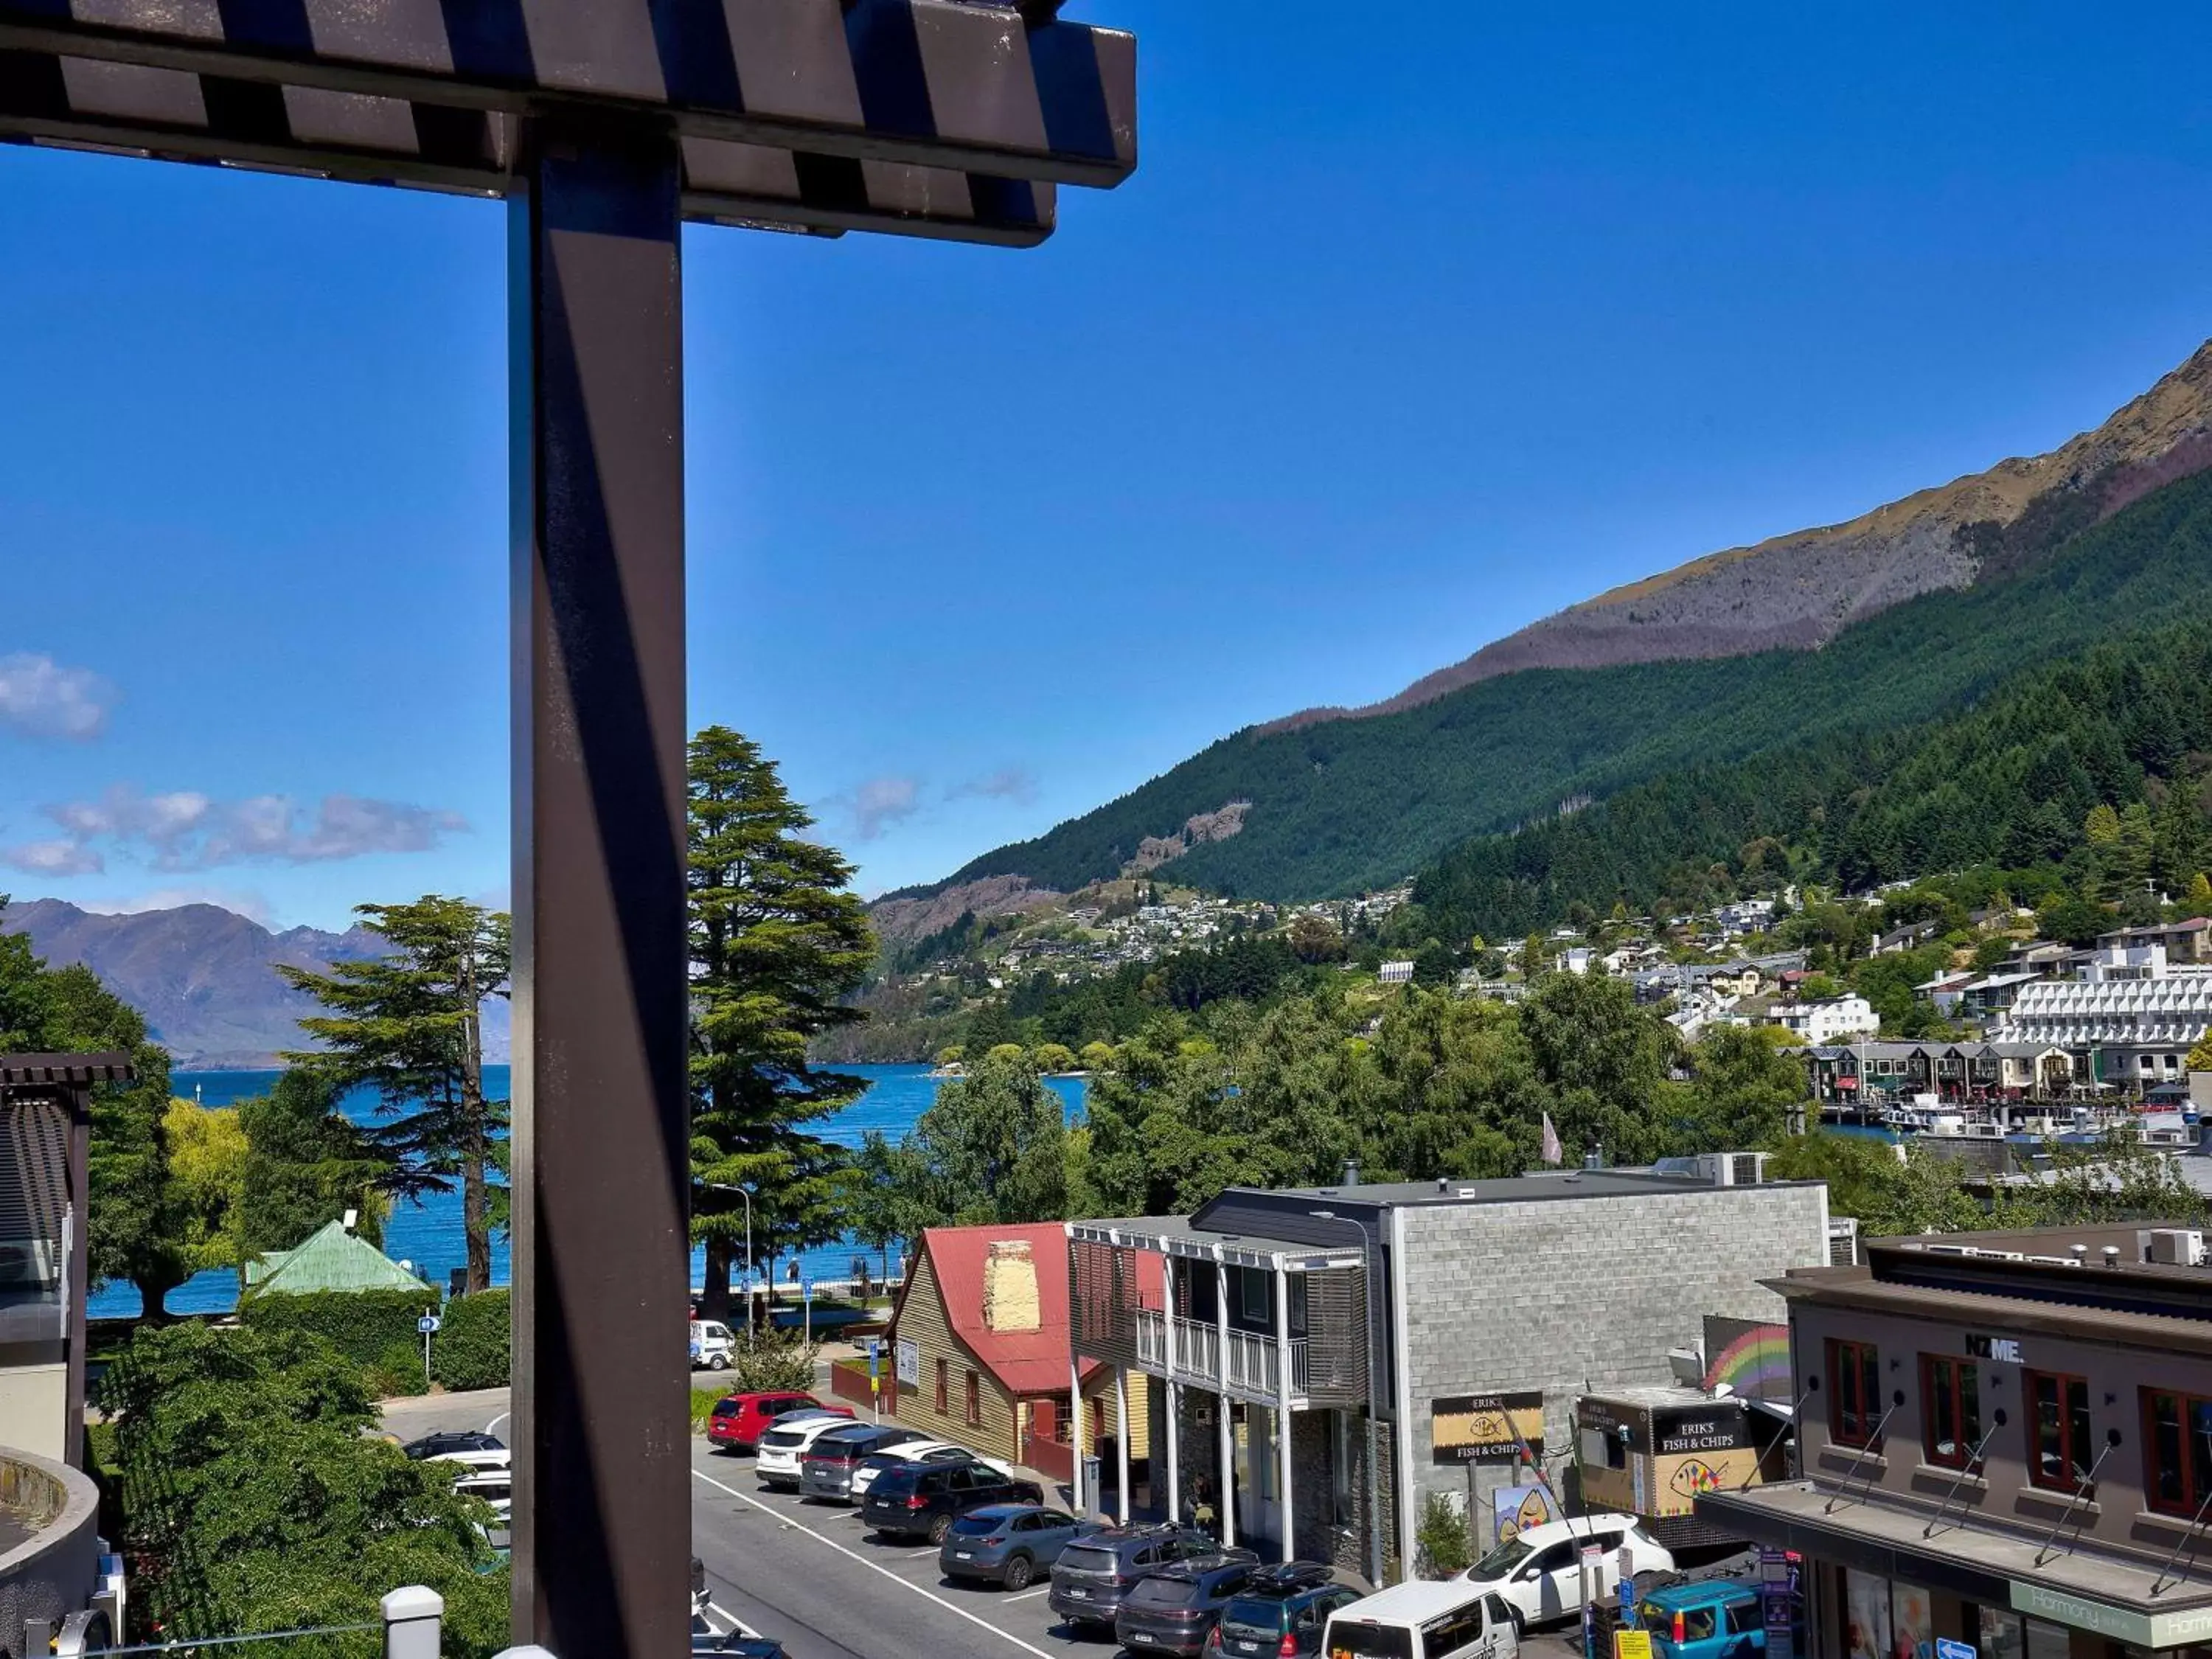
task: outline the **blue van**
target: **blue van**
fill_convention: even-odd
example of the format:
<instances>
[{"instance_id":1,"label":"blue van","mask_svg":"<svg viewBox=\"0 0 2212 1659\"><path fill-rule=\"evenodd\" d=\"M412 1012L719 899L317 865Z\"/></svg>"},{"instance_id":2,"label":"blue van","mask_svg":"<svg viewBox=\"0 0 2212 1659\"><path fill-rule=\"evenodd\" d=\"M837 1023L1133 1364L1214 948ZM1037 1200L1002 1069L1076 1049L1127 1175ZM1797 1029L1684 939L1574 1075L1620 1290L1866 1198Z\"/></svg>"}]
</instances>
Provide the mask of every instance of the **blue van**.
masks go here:
<instances>
[{"instance_id":1,"label":"blue van","mask_svg":"<svg viewBox=\"0 0 2212 1659\"><path fill-rule=\"evenodd\" d=\"M1766 1643L1761 1599L1756 1589L1739 1582L1717 1580L1680 1583L1653 1590L1638 1601L1638 1625L1650 1634L1657 1659L1761 1659Z\"/></svg>"}]
</instances>

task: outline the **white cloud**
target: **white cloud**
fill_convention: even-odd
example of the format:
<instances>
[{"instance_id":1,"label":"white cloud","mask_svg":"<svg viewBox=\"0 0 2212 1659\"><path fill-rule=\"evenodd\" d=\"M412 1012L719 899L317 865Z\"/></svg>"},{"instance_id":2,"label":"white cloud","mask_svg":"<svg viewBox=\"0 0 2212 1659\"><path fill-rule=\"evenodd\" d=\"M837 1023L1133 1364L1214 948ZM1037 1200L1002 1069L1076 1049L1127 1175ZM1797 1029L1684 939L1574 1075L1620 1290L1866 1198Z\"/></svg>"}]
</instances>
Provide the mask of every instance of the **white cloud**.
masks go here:
<instances>
[{"instance_id":1,"label":"white cloud","mask_svg":"<svg viewBox=\"0 0 2212 1659\"><path fill-rule=\"evenodd\" d=\"M856 838L864 842L877 839L890 827L913 816L921 807L921 787L918 779L906 775L888 775L867 780L857 787L845 804L854 821Z\"/></svg>"},{"instance_id":2,"label":"white cloud","mask_svg":"<svg viewBox=\"0 0 2212 1659\"><path fill-rule=\"evenodd\" d=\"M88 669L67 666L42 653L18 653L0 656L0 726L29 737L85 741L100 736L118 695L112 684Z\"/></svg>"},{"instance_id":3,"label":"white cloud","mask_svg":"<svg viewBox=\"0 0 2212 1659\"><path fill-rule=\"evenodd\" d=\"M1027 768L1015 764L955 786L949 793L951 798L976 797L1010 799L1024 805L1034 801L1038 796L1038 782L1034 774Z\"/></svg>"},{"instance_id":4,"label":"white cloud","mask_svg":"<svg viewBox=\"0 0 2212 1659\"><path fill-rule=\"evenodd\" d=\"M95 799L58 804L43 809L65 837L0 850L0 860L45 873L84 873L102 868L100 846L129 852L158 871L184 872L240 864L330 862L371 854L428 851L469 827L460 815L437 809L333 793L311 810L283 795L264 795L226 802L191 790L148 794L119 784Z\"/></svg>"},{"instance_id":5,"label":"white cloud","mask_svg":"<svg viewBox=\"0 0 2212 1659\"><path fill-rule=\"evenodd\" d=\"M97 851L74 839L51 839L0 848L0 864L29 873L56 877L99 873L104 870L104 860Z\"/></svg>"}]
</instances>

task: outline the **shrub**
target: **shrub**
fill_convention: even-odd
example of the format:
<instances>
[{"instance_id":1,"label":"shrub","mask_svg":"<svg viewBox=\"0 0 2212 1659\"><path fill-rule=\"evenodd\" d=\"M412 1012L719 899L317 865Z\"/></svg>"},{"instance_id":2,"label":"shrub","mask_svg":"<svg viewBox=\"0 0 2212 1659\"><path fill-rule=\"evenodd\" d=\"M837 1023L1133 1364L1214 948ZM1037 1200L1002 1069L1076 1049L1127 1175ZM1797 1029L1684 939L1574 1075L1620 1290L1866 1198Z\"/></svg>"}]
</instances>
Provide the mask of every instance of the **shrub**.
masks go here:
<instances>
[{"instance_id":1,"label":"shrub","mask_svg":"<svg viewBox=\"0 0 2212 1659\"><path fill-rule=\"evenodd\" d=\"M1468 1516L1448 1496L1432 1492L1424 1496L1415 1538L1421 1577L1440 1579L1450 1577L1471 1564Z\"/></svg>"},{"instance_id":2,"label":"shrub","mask_svg":"<svg viewBox=\"0 0 2212 1659\"><path fill-rule=\"evenodd\" d=\"M249 1297L241 1305L240 1316L248 1327L266 1334L290 1331L317 1336L364 1370L378 1367L393 1346L412 1343L419 1349L417 1322L424 1313L434 1311L438 1304L434 1291L395 1290L334 1291L294 1295L275 1292Z\"/></svg>"},{"instance_id":3,"label":"shrub","mask_svg":"<svg viewBox=\"0 0 2212 1659\"><path fill-rule=\"evenodd\" d=\"M510 1297L507 1289L496 1289L454 1298L447 1304L441 1328L432 1343L432 1368L434 1379L449 1390L473 1390L506 1386L510 1381Z\"/></svg>"},{"instance_id":4,"label":"shrub","mask_svg":"<svg viewBox=\"0 0 2212 1659\"><path fill-rule=\"evenodd\" d=\"M750 1346L740 1345L734 1353L726 1383L727 1391L811 1390L816 1385L815 1364L818 1346L807 1345L793 1335L769 1333L762 1334Z\"/></svg>"},{"instance_id":5,"label":"shrub","mask_svg":"<svg viewBox=\"0 0 2212 1659\"><path fill-rule=\"evenodd\" d=\"M428 1385L423 1371L422 1351L419 1343L395 1342L387 1347L367 1372L371 1389L381 1397L413 1396L427 1393Z\"/></svg>"}]
</instances>

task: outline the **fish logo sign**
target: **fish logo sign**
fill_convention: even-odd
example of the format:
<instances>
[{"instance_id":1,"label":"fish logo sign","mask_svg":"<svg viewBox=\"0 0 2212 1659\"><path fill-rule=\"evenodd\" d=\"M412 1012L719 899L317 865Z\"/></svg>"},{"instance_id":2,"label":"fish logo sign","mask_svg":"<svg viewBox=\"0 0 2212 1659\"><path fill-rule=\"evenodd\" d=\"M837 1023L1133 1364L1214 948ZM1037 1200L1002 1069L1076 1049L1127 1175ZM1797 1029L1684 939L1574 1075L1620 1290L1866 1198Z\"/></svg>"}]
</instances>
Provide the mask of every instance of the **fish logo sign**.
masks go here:
<instances>
[{"instance_id":1,"label":"fish logo sign","mask_svg":"<svg viewBox=\"0 0 2212 1659\"><path fill-rule=\"evenodd\" d=\"M1669 1488L1679 1496L1690 1497L1718 1490L1721 1483L1721 1472L1700 1459L1692 1457L1682 1460L1668 1480Z\"/></svg>"}]
</instances>

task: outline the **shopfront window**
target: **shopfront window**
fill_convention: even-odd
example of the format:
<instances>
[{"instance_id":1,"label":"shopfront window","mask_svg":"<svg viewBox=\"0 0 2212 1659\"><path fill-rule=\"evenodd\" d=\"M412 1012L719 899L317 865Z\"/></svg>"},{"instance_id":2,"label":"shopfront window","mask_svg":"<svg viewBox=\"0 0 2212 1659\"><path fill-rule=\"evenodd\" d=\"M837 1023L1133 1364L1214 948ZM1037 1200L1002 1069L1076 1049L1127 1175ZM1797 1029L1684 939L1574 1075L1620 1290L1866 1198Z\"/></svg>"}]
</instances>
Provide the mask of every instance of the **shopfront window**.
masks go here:
<instances>
[{"instance_id":1,"label":"shopfront window","mask_svg":"<svg viewBox=\"0 0 2212 1659\"><path fill-rule=\"evenodd\" d=\"M2025 1636L2022 1616L2008 1610L1984 1605L1978 1608L1979 1659L2025 1659Z\"/></svg>"},{"instance_id":2,"label":"shopfront window","mask_svg":"<svg viewBox=\"0 0 2212 1659\"><path fill-rule=\"evenodd\" d=\"M1978 1366L1972 1361L1944 1356L1922 1355L1922 1392L1925 1455L1929 1463L1960 1469L1966 1468L1982 1437Z\"/></svg>"},{"instance_id":3,"label":"shopfront window","mask_svg":"<svg viewBox=\"0 0 2212 1659\"><path fill-rule=\"evenodd\" d=\"M2028 1473L2031 1482L2039 1486L2073 1491L2087 1480L2092 1461L2092 1442L2087 1382L2082 1377L2030 1371L2023 1374L2023 1385L2027 1399L2031 1442Z\"/></svg>"},{"instance_id":4,"label":"shopfront window","mask_svg":"<svg viewBox=\"0 0 2212 1659\"><path fill-rule=\"evenodd\" d=\"M2160 1389L2142 1391L2147 1456L2146 1497L2152 1509L2191 1516L2212 1492L2212 1401Z\"/></svg>"},{"instance_id":5,"label":"shopfront window","mask_svg":"<svg viewBox=\"0 0 2212 1659\"><path fill-rule=\"evenodd\" d=\"M1831 1398L1831 1436L1838 1443L1853 1447L1879 1446L1875 1437L1881 1418L1879 1358L1874 1344L1832 1340L1827 1345L1829 1374L1834 1388Z\"/></svg>"}]
</instances>

